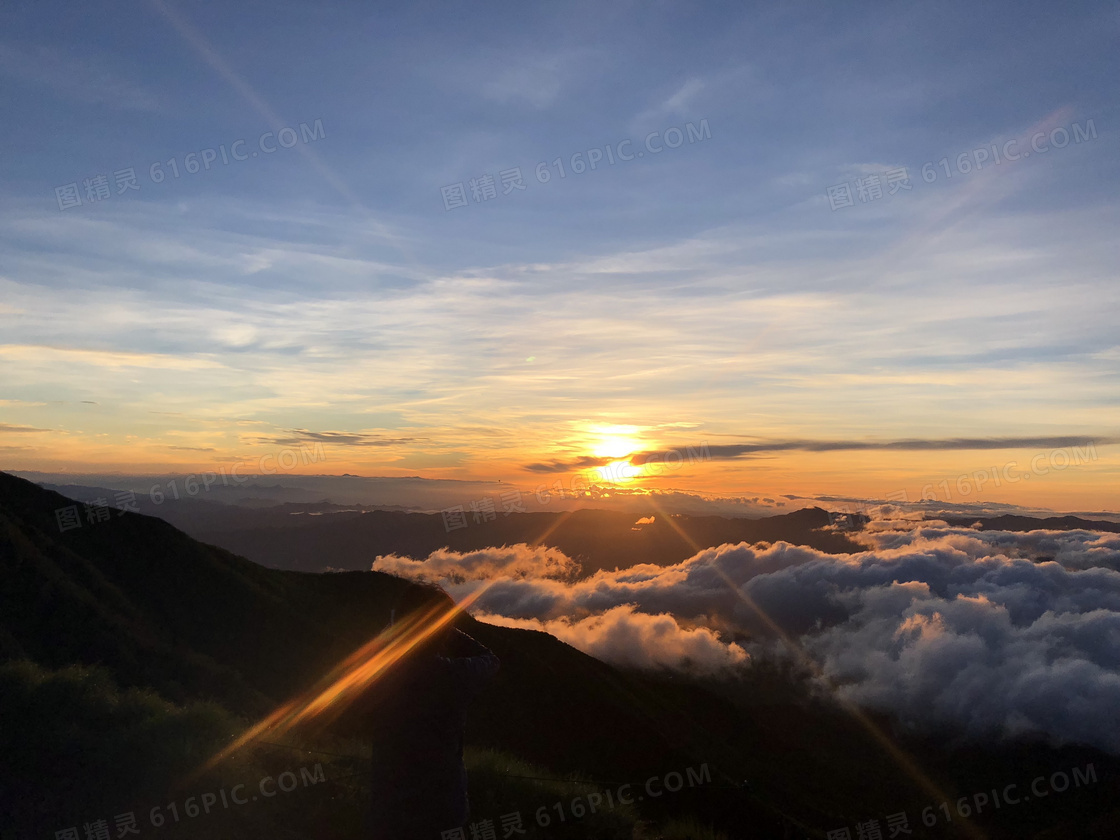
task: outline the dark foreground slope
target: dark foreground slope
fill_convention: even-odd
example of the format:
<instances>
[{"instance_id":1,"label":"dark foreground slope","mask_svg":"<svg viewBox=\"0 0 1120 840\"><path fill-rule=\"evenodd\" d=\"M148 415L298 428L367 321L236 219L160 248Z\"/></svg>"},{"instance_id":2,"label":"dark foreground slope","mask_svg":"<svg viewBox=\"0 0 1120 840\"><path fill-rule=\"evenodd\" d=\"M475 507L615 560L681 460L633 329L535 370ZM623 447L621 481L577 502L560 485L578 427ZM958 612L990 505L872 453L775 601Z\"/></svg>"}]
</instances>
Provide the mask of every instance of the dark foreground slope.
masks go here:
<instances>
[{"instance_id":1,"label":"dark foreground slope","mask_svg":"<svg viewBox=\"0 0 1120 840\"><path fill-rule=\"evenodd\" d=\"M1 674L0 754L6 756L0 778L6 809L0 829L15 827L49 837L60 827L82 824L92 812L114 816L135 799L157 803L176 800L177 783L234 732L307 686L385 625L389 607L407 582L373 572L318 575L267 569L191 539L160 519L126 513L60 533L53 513L65 498L0 472L0 653L14 664ZM582 654L545 634L479 625L464 616L463 627L495 650L503 660L503 669L476 709L472 734L476 745L498 749L562 774L578 771L593 779L639 779L708 764L707 783L724 791L729 779L710 746L728 750L710 727L734 722L731 705L697 689L692 692L699 715L680 715L675 697ZM338 733L314 733L327 751L360 752L360 743L335 743ZM239 778L259 774L267 757L255 754L238 765ZM177 750L145 741L145 731L161 742L171 739L183 745ZM356 822L332 811L342 831ZM99 738L97 730L111 730L121 737ZM765 806L750 806L769 820Z\"/></svg>"},{"instance_id":2,"label":"dark foreground slope","mask_svg":"<svg viewBox=\"0 0 1120 840\"><path fill-rule=\"evenodd\" d=\"M193 773L214 751L261 714L305 687L382 627L404 581L370 572L319 575L267 569L193 540L161 520L128 514L60 533L53 514L65 498L0 472L0 649L6 662L0 669L0 836L50 838L73 826L81 838L103 818L117 837L116 816L136 815L142 837L359 837L364 788L361 740L349 730L288 735L257 744L205 775ZM463 628L499 653L503 670L471 710L470 744L493 751L480 760L471 793L481 820L520 810L531 838L629 837L635 817L649 821L645 836L702 837L698 823L711 822L727 837L813 836L869 819L908 810L915 836L922 836L921 809L942 799L900 769L902 765L860 722L800 692L784 674L758 668L740 683L705 686L617 671L544 634L490 626L463 619ZM1042 829L1077 826L1072 836L1104 837L1117 778L1115 762L1092 750L1028 746L959 750L892 735L952 802L981 790L1094 764L1094 781L1037 805L982 818L987 837L1041 837ZM573 797L635 781L630 793L641 797L645 779L660 780L612 824L574 816ZM259 799L197 815L206 792L230 794L239 783ZM923 836L959 837L959 819ZM294 782L291 792L275 793L285 777ZM550 821L544 829L537 817L543 807ZM889 734L890 720L875 723Z\"/></svg>"}]
</instances>

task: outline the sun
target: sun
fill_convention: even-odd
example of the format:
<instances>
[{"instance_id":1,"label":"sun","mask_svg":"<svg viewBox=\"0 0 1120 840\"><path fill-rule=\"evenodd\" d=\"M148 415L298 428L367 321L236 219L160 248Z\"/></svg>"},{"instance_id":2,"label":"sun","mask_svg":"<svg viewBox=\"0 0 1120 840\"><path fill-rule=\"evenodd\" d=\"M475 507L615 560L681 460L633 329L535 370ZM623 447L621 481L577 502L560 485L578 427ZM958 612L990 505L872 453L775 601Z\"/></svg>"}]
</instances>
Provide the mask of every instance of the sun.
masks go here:
<instances>
[{"instance_id":1,"label":"sun","mask_svg":"<svg viewBox=\"0 0 1120 840\"><path fill-rule=\"evenodd\" d=\"M596 468L603 481L618 484L629 482L643 474L643 468L630 463L629 456L646 448L645 443L634 434L639 431L640 427L617 425L601 425L590 430L594 436L588 447L591 454L596 458L609 459L608 463Z\"/></svg>"},{"instance_id":2,"label":"sun","mask_svg":"<svg viewBox=\"0 0 1120 840\"><path fill-rule=\"evenodd\" d=\"M629 482L642 475L643 467L632 465L627 459L613 461L597 469L605 482L621 484Z\"/></svg>"},{"instance_id":3,"label":"sun","mask_svg":"<svg viewBox=\"0 0 1120 840\"><path fill-rule=\"evenodd\" d=\"M624 434L605 434L600 437L598 442L591 448L591 452L597 457L603 457L617 459L623 458L640 449L642 445L638 439Z\"/></svg>"}]
</instances>

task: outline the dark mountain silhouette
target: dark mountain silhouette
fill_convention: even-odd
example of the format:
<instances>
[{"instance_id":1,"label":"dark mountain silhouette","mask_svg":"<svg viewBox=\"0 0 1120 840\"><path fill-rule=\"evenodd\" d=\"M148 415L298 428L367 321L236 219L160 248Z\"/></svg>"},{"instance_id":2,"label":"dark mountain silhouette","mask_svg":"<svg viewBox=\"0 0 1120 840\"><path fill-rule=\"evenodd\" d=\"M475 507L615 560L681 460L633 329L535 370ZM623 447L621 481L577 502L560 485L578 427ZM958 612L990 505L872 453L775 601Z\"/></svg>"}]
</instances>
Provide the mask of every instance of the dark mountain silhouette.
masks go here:
<instances>
[{"instance_id":1,"label":"dark mountain silhouette","mask_svg":"<svg viewBox=\"0 0 1120 840\"><path fill-rule=\"evenodd\" d=\"M57 830L135 809L147 836L149 808L183 802L191 794L323 762L330 783L285 799L159 828L167 837L355 837L366 793L360 785L363 765L337 756L361 753L363 745L347 727L295 734L285 740L320 753L284 752L286 747L262 743L199 782L193 772L220 745L268 710L309 685L384 625L390 605L408 582L375 572L316 574L269 569L192 539L160 519L113 511L111 519L60 532L54 512L67 498L0 472L0 702L0 837L54 837ZM618 836L573 819L557 824L552 787L522 776L579 774L585 785L560 781L560 790L607 789L707 765L711 782L632 805L638 815L669 832L672 820L691 816L731 837L823 836L827 830L906 810L919 837L921 806L939 804L857 720L805 691L790 674L760 664L739 681L701 684L677 676L624 673L541 633L485 625L463 616L461 627L500 655L503 669L472 710L468 735L473 747L495 751L471 789L481 819L521 809L532 837ZM1097 781L1037 806L1005 811L983 829L989 838L1040 837L1043 829L1103 839L1116 824L1118 761L1092 749L1034 744L950 747L948 738L927 739L897 732L889 718L875 717L876 723L951 799L1092 763ZM531 814L544 805L554 814L549 829L534 827ZM938 825L939 836L957 837L958 823ZM678 825L676 837L702 836Z\"/></svg>"}]
</instances>

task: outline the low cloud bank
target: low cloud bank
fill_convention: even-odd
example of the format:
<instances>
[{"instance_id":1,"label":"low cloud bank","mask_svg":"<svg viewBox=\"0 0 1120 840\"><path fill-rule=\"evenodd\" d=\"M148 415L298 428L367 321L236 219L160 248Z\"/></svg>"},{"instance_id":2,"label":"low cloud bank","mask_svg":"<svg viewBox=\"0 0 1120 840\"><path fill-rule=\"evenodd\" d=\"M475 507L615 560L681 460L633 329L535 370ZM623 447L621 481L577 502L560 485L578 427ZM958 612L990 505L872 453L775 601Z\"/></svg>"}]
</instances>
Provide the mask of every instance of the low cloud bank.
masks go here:
<instances>
[{"instance_id":1,"label":"low cloud bank","mask_svg":"<svg viewBox=\"0 0 1120 840\"><path fill-rule=\"evenodd\" d=\"M528 578L545 579L553 578L561 580L574 578L579 572L579 564L557 549L541 546L529 546L524 543L464 553L453 552L445 548L434 551L423 562L396 555L378 556L372 565L373 569L405 577L439 582L445 586L473 581L501 578L516 580Z\"/></svg>"},{"instance_id":2,"label":"low cloud bank","mask_svg":"<svg viewBox=\"0 0 1120 840\"><path fill-rule=\"evenodd\" d=\"M721 545L672 566L641 565L574 580L574 561L555 550L514 545L461 555L444 550L421 561L379 557L374 568L440 581L457 599L482 589L473 608L487 621L544 630L590 654L619 665L712 673L748 666L751 655L789 655L791 645L814 661L820 684L865 707L889 711L917 726L946 725L977 737L1045 734L1055 742L1082 742L1120 753L1120 535L1090 531L981 531L911 518L878 518L869 529L852 534L867 550L849 555L831 555L786 543Z\"/></svg>"}]
</instances>

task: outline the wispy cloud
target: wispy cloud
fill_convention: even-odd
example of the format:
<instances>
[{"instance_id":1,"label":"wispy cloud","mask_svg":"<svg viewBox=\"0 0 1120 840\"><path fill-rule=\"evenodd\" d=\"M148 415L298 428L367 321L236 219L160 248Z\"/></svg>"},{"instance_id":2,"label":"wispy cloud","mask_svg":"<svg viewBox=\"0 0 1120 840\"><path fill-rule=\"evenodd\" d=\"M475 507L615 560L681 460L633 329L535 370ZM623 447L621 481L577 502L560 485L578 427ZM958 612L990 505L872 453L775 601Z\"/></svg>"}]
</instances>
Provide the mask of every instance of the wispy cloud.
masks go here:
<instances>
[{"instance_id":1,"label":"wispy cloud","mask_svg":"<svg viewBox=\"0 0 1120 840\"><path fill-rule=\"evenodd\" d=\"M662 449L638 451L624 457L630 464L637 465L666 461L668 457L681 458L681 453L693 453L693 457L705 460L730 460L748 457L755 454L792 451L817 452L864 451L949 451L994 450L1080 447L1120 443L1120 438L1081 436L1047 436L1043 437L1017 437L926 439L912 439L889 441L792 440L737 444L699 445L695 443ZM621 458L581 456L573 459L554 459L549 461L526 464L523 469L538 473L561 473L604 466Z\"/></svg>"},{"instance_id":2,"label":"wispy cloud","mask_svg":"<svg viewBox=\"0 0 1120 840\"><path fill-rule=\"evenodd\" d=\"M685 116L691 117L696 115L694 110L689 110L694 100L706 87L705 81L696 77L688 79L672 88L673 92L636 116L631 124L632 129L636 131L648 130L651 124L673 118Z\"/></svg>"},{"instance_id":3,"label":"wispy cloud","mask_svg":"<svg viewBox=\"0 0 1120 840\"><path fill-rule=\"evenodd\" d=\"M0 433L24 433L51 432L56 430L19 425L4 424L0 423Z\"/></svg>"},{"instance_id":4,"label":"wispy cloud","mask_svg":"<svg viewBox=\"0 0 1120 840\"><path fill-rule=\"evenodd\" d=\"M64 364L77 363L106 368L131 367L172 370L193 370L222 368L222 364L211 359L189 358L167 354L149 353L42 345L5 344L0 346L0 357L12 361L31 361L38 363L52 361Z\"/></svg>"},{"instance_id":5,"label":"wispy cloud","mask_svg":"<svg viewBox=\"0 0 1120 840\"><path fill-rule=\"evenodd\" d=\"M588 59L589 51L585 49L555 52L529 53L500 61L496 68L489 62L483 71L487 77L479 81L477 90L486 98L502 104L527 104L537 109L543 109L554 103L560 95L572 72Z\"/></svg>"},{"instance_id":6,"label":"wispy cloud","mask_svg":"<svg viewBox=\"0 0 1120 840\"><path fill-rule=\"evenodd\" d=\"M91 105L103 106L117 110L131 110L158 113L166 110L162 98L147 86L128 77L103 57L86 55L81 57L53 46L27 46L5 43L0 45L0 73L12 79L19 79L46 87L67 98Z\"/></svg>"},{"instance_id":7,"label":"wispy cloud","mask_svg":"<svg viewBox=\"0 0 1120 840\"><path fill-rule=\"evenodd\" d=\"M319 442L342 446L369 447L386 447L412 443L418 439L410 437L386 437L378 433L357 433L332 431L314 432L303 429L291 429L285 436L261 437L258 442L282 445L295 445L308 442Z\"/></svg>"},{"instance_id":8,"label":"wispy cloud","mask_svg":"<svg viewBox=\"0 0 1120 840\"><path fill-rule=\"evenodd\" d=\"M890 441L828 441L816 440L772 441L748 444L720 444L704 447L704 454L714 459L734 459L757 453L789 451L823 452L877 450L892 451L947 451L992 450L1079 447L1120 443L1120 438L1080 436L1048 436L1044 437L1018 437L927 439L913 439ZM669 452L685 450L683 446L677 450L659 450L637 453L631 457L631 463L641 464L653 461L662 461Z\"/></svg>"},{"instance_id":9,"label":"wispy cloud","mask_svg":"<svg viewBox=\"0 0 1120 840\"><path fill-rule=\"evenodd\" d=\"M583 456L569 460L553 460L546 462L538 462L524 465L525 470L536 473L562 473L570 471L604 466L617 459L613 458L589 456Z\"/></svg>"}]
</instances>

